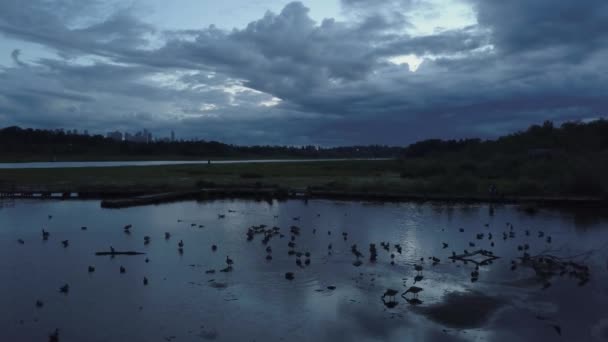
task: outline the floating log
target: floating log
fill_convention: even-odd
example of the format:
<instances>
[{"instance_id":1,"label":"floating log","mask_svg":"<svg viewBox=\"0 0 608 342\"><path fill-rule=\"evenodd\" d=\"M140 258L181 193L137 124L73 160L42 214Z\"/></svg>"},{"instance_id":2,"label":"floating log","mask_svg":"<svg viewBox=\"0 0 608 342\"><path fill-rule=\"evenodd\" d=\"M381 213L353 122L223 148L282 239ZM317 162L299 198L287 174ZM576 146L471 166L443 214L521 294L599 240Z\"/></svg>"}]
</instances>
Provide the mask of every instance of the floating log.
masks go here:
<instances>
[{"instance_id":1,"label":"floating log","mask_svg":"<svg viewBox=\"0 0 608 342\"><path fill-rule=\"evenodd\" d=\"M116 252L96 252L95 255L100 256L107 256L126 255L142 255L147 254L143 252L127 251L123 252L119 252L115 251Z\"/></svg>"},{"instance_id":2,"label":"floating log","mask_svg":"<svg viewBox=\"0 0 608 342\"><path fill-rule=\"evenodd\" d=\"M466 262L470 262L479 266L482 265L486 265L494 260L501 258L494 255L491 251L483 250L478 250L473 252L460 254L458 255L455 254L449 257L449 259ZM483 258L483 260L479 261L472 258L480 254Z\"/></svg>"}]
</instances>

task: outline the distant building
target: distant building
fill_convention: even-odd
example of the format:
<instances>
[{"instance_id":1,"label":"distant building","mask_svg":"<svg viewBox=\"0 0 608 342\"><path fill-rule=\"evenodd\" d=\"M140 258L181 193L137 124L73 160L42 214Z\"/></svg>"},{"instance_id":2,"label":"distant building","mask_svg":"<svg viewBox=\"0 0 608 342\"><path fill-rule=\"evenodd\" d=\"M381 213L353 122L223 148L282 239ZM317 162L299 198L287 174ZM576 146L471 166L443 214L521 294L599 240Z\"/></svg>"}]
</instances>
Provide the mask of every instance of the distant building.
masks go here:
<instances>
[{"instance_id":1,"label":"distant building","mask_svg":"<svg viewBox=\"0 0 608 342\"><path fill-rule=\"evenodd\" d=\"M113 131L115 132L108 132L107 134L107 138L117 141L121 141L123 140L123 136L122 132L118 131ZM128 136L128 133L127 134Z\"/></svg>"},{"instance_id":2,"label":"distant building","mask_svg":"<svg viewBox=\"0 0 608 342\"><path fill-rule=\"evenodd\" d=\"M171 142L174 142L175 140L175 133L172 129L171 134Z\"/></svg>"},{"instance_id":3,"label":"distant building","mask_svg":"<svg viewBox=\"0 0 608 342\"><path fill-rule=\"evenodd\" d=\"M89 136L89 133L87 129L85 129L83 133L85 136Z\"/></svg>"},{"instance_id":4,"label":"distant building","mask_svg":"<svg viewBox=\"0 0 608 342\"><path fill-rule=\"evenodd\" d=\"M153 138L151 133L145 129L143 131L139 131L134 134L125 133L125 141L141 143L149 143L153 142Z\"/></svg>"}]
</instances>

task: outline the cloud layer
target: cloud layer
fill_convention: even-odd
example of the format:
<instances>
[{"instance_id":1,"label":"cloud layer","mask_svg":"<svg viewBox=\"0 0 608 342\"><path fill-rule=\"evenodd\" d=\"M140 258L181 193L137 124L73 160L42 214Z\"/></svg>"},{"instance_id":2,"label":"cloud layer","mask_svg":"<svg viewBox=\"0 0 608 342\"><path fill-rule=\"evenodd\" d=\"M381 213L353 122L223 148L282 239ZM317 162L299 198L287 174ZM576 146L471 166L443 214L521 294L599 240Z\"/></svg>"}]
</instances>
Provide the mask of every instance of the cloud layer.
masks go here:
<instances>
[{"instance_id":1,"label":"cloud layer","mask_svg":"<svg viewBox=\"0 0 608 342\"><path fill-rule=\"evenodd\" d=\"M244 27L226 32L213 26L188 30L162 31L139 19L137 7L117 8L107 1L31 0L26 5L12 1L0 2L0 35L40 47L31 53L21 46L11 47L10 65L0 66L0 125L77 128L93 131L149 129L162 135L174 128L182 137L197 137L247 144L404 144L431 137L497 136L544 120L588 119L605 115L608 104L608 72L603 61L608 60L608 2L601 0L534 0L458 0L473 9L478 23L459 27L439 28L428 34L416 34L412 13L430 9L440 11L441 0L395 0L383 2L364 0L342 0L346 20L312 21L307 7L297 1L287 4L280 13L269 13ZM408 55L424 61L415 72L394 60L409 60Z\"/></svg>"}]
</instances>

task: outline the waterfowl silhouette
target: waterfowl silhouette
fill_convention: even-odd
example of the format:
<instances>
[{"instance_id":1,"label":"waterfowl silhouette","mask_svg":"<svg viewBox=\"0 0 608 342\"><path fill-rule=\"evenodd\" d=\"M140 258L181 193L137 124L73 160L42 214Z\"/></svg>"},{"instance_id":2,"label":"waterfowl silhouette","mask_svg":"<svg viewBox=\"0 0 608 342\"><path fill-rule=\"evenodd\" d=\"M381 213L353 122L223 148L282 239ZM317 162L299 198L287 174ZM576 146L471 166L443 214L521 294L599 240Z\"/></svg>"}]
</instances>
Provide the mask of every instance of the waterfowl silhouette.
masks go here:
<instances>
[{"instance_id":1,"label":"waterfowl silhouette","mask_svg":"<svg viewBox=\"0 0 608 342\"><path fill-rule=\"evenodd\" d=\"M37 308L41 308L45 305L44 304L41 300L37 300L35 304Z\"/></svg>"},{"instance_id":2,"label":"waterfowl silhouette","mask_svg":"<svg viewBox=\"0 0 608 342\"><path fill-rule=\"evenodd\" d=\"M64 284L60 289L59 291L62 293L67 294L69 291L69 286L68 284Z\"/></svg>"},{"instance_id":3,"label":"waterfowl silhouette","mask_svg":"<svg viewBox=\"0 0 608 342\"><path fill-rule=\"evenodd\" d=\"M233 261L233 260L228 257L230 256L227 256L226 259L226 263L228 266L232 266L234 262Z\"/></svg>"},{"instance_id":4,"label":"waterfowl silhouette","mask_svg":"<svg viewBox=\"0 0 608 342\"><path fill-rule=\"evenodd\" d=\"M69 240L65 240L61 241L61 242L64 248L67 248L69 245Z\"/></svg>"},{"instance_id":5,"label":"waterfowl silhouette","mask_svg":"<svg viewBox=\"0 0 608 342\"><path fill-rule=\"evenodd\" d=\"M294 273L292 272L286 272L285 274L285 278L288 280L293 280L294 278Z\"/></svg>"},{"instance_id":6,"label":"waterfowl silhouette","mask_svg":"<svg viewBox=\"0 0 608 342\"><path fill-rule=\"evenodd\" d=\"M87 227L86 226L82 226L81 229L82 230L87 230Z\"/></svg>"},{"instance_id":7,"label":"waterfowl silhouette","mask_svg":"<svg viewBox=\"0 0 608 342\"><path fill-rule=\"evenodd\" d=\"M305 265L308 265L306 266L310 265L310 261L311 263L310 259L306 259L305 261Z\"/></svg>"},{"instance_id":8,"label":"waterfowl silhouette","mask_svg":"<svg viewBox=\"0 0 608 342\"><path fill-rule=\"evenodd\" d=\"M225 218L225 214L218 214L218 219L224 219Z\"/></svg>"},{"instance_id":9,"label":"waterfowl silhouette","mask_svg":"<svg viewBox=\"0 0 608 342\"><path fill-rule=\"evenodd\" d=\"M399 292L396 290L388 288L382 296L381 298L384 299L386 297L393 300L394 302L394 296L398 294Z\"/></svg>"},{"instance_id":10,"label":"waterfowl silhouette","mask_svg":"<svg viewBox=\"0 0 608 342\"><path fill-rule=\"evenodd\" d=\"M144 236L144 245L148 245L150 242L150 237L148 236Z\"/></svg>"},{"instance_id":11,"label":"waterfowl silhouette","mask_svg":"<svg viewBox=\"0 0 608 342\"><path fill-rule=\"evenodd\" d=\"M217 251L217 247L215 244L211 246L212 251L215 251L213 252Z\"/></svg>"},{"instance_id":12,"label":"waterfowl silhouette","mask_svg":"<svg viewBox=\"0 0 608 342\"><path fill-rule=\"evenodd\" d=\"M296 264L301 267L302 265L301 259L296 259Z\"/></svg>"},{"instance_id":13,"label":"waterfowl silhouette","mask_svg":"<svg viewBox=\"0 0 608 342\"><path fill-rule=\"evenodd\" d=\"M145 285L143 286L148 285L148 281L147 277L144 276L143 281L143 285Z\"/></svg>"},{"instance_id":14,"label":"waterfowl silhouette","mask_svg":"<svg viewBox=\"0 0 608 342\"><path fill-rule=\"evenodd\" d=\"M444 249L448 248L448 244L444 242L442 242L443 248Z\"/></svg>"},{"instance_id":15,"label":"waterfowl silhouette","mask_svg":"<svg viewBox=\"0 0 608 342\"><path fill-rule=\"evenodd\" d=\"M411 293L415 296L413 297L417 297L419 292L423 291L423 288L421 288L416 286L412 286L406 290L402 295L403 298L406 298L406 294L409 293Z\"/></svg>"},{"instance_id":16,"label":"waterfowl silhouette","mask_svg":"<svg viewBox=\"0 0 608 342\"><path fill-rule=\"evenodd\" d=\"M266 257L266 260L270 261L271 259L272 261L272 257L269 253Z\"/></svg>"},{"instance_id":17,"label":"waterfowl silhouette","mask_svg":"<svg viewBox=\"0 0 608 342\"><path fill-rule=\"evenodd\" d=\"M415 270L419 273L417 274L421 274L423 270L423 266L421 265L416 265L414 266Z\"/></svg>"},{"instance_id":18,"label":"waterfowl silhouette","mask_svg":"<svg viewBox=\"0 0 608 342\"><path fill-rule=\"evenodd\" d=\"M23 239L18 239L17 241L18 243L23 245L25 243Z\"/></svg>"},{"instance_id":19,"label":"waterfowl silhouette","mask_svg":"<svg viewBox=\"0 0 608 342\"><path fill-rule=\"evenodd\" d=\"M166 240L170 239L171 235L169 232L165 232L164 235Z\"/></svg>"},{"instance_id":20,"label":"waterfowl silhouette","mask_svg":"<svg viewBox=\"0 0 608 342\"><path fill-rule=\"evenodd\" d=\"M42 230L42 237L44 241L48 240L48 239L50 235L50 233L49 232L43 229Z\"/></svg>"},{"instance_id":21,"label":"waterfowl silhouette","mask_svg":"<svg viewBox=\"0 0 608 342\"><path fill-rule=\"evenodd\" d=\"M180 240L178 244L179 249L180 248L183 248L184 246L184 244L182 240Z\"/></svg>"},{"instance_id":22,"label":"waterfowl silhouette","mask_svg":"<svg viewBox=\"0 0 608 342\"><path fill-rule=\"evenodd\" d=\"M89 273L93 273L95 271L95 267L93 266L88 266L88 271Z\"/></svg>"}]
</instances>

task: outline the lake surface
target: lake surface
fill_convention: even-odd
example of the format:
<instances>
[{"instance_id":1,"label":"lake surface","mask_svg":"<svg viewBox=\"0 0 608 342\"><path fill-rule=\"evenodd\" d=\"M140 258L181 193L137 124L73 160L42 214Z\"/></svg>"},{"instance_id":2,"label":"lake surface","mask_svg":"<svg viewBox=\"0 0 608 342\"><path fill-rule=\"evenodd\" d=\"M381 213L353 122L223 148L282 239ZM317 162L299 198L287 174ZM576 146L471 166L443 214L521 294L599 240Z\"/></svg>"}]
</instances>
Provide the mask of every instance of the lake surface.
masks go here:
<instances>
[{"instance_id":1,"label":"lake surface","mask_svg":"<svg viewBox=\"0 0 608 342\"><path fill-rule=\"evenodd\" d=\"M388 160L391 158L357 158L353 159L262 159L240 160L208 160L186 161L104 161L60 162L33 162L11 163L0 163L0 169L21 169L44 168L73 168L96 167L142 166L172 165L193 164L228 164L251 163L283 163L306 162L326 162L352 160Z\"/></svg>"},{"instance_id":2,"label":"lake surface","mask_svg":"<svg viewBox=\"0 0 608 342\"><path fill-rule=\"evenodd\" d=\"M607 268L608 220L592 213L545 211L530 216L514 206L499 206L491 213L488 205L386 204L316 200L275 202L235 201L187 202L115 210L100 208L100 201L77 201L7 200L0 202L0 320L3 341L48 341L48 334L59 328L59 341L491 341L608 341L608 283ZM527 243L529 255L548 254L589 266L590 277L586 285L569 275L540 278L532 269L518 262L512 271L512 261L524 253L517 248ZM479 267L478 281L472 282L475 263L451 262L451 254L480 249L490 250L500 258ZM283 237L277 234L264 246L262 233L247 239L248 228L254 225L278 226ZM310 254L310 264L306 266L306 255L301 257L302 266L296 265L297 255L288 255L291 225L301 228L293 250ZM137 250L147 255L110 257L93 255L97 251L108 251L111 245L118 251ZM403 299L400 294L414 284L416 275L422 275L414 285L423 289L416 297L409 292ZM369 243L376 243L378 254L376 263L370 262ZM351 248L354 243L363 255L359 268ZM398 290L395 300L381 297L388 288ZM232 272L223 272L227 255L234 261ZM42 241L42 228L51 233L47 241ZM388 252L379 244L384 241L391 244ZM183 255L178 252L178 241L183 240ZM285 272L293 272L294 280L286 280ZM69 283L67 295L58 289ZM130 234L126 234L123 227L131 223ZM432 255L441 260L433 267ZM144 236L150 236L150 244L144 245ZM171 239L165 240L164 232L171 232ZM69 239L69 246L64 248L61 241ZM89 274L87 266L95 266L95 271ZM414 265L422 265L422 272L417 272Z\"/></svg>"}]
</instances>

